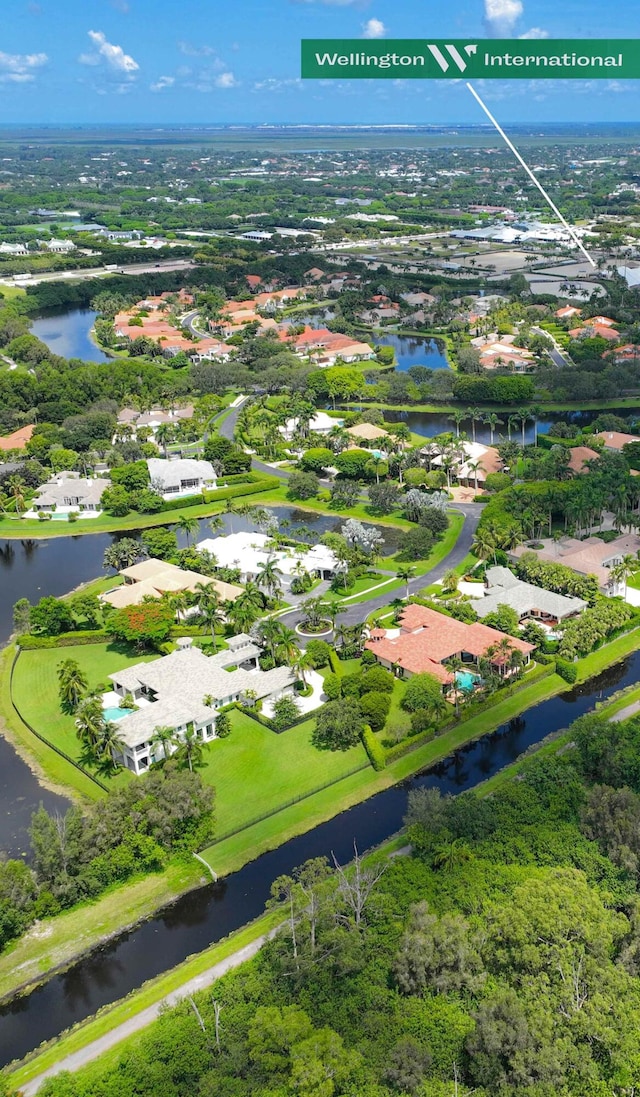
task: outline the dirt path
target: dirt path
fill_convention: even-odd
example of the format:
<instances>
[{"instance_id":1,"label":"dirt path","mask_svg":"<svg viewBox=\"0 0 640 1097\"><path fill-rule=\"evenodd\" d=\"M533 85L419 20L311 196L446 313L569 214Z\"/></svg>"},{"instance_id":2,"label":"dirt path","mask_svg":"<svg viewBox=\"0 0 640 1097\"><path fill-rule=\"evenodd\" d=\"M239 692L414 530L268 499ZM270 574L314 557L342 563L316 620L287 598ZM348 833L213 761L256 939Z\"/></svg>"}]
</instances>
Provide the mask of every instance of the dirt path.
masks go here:
<instances>
[{"instance_id":1,"label":"dirt path","mask_svg":"<svg viewBox=\"0 0 640 1097\"><path fill-rule=\"evenodd\" d=\"M148 1007L83 1048L67 1056L23 1086L20 1092L26 1097L33 1097L45 1080L63 1071L77 1071L130 1036L144 1029L157 1019L162 1008L167 1005L172 1006L182 999L209 986L225 974L253 957L269 937L265 934L200 974L187 981L160 1001Z\"/></svg>"}]
</instances>

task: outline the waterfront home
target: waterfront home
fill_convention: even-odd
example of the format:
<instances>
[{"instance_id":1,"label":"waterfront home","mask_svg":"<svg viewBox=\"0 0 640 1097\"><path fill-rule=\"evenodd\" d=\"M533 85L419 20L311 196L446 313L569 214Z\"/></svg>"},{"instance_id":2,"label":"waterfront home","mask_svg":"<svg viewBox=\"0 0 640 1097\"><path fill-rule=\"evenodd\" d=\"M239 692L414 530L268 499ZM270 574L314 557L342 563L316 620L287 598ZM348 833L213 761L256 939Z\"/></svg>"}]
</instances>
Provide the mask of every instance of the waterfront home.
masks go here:
<instances>
[{"instance_id":1,"label":"waterfront home","mask_svg":"<svg viewBox=\"0 0 640 1097\"><path fill-rule=\"evenodd\" d=\"M146 598L159 598L166 594L185 593L194 593L199 585L211 585L221 601L234 601L242 592L242 587L203 575L154 558L150 558L121 570L120 574L125 581L122 585L104 593L100 597L102 601L118 609L128 606L140 604Z\"/></svg>"},{"instance_id":2,"label":"waterfront home","mask_svg":"<svg viewBox=\"0 0 640 1097\"><path fill-rule=\"evenodd\" d=\"M501 650L500 645L505 639L505 634L479 623L468 624L446 616L427 607L411 604L402 611L399 619L400 629L373 629L364 647L374 654L378 663L405 679L424 672L432 675L448 689L461 681L460 675L478 674L479 663L488 658L493 670L502 678L509 678L516 671L510 661L510 653ZM524 665L529 663L534 646L516 638L508 637L510 649L520 652ZM458 659L465 667L465 671L454 671L445 665L449 659Z\"/></svg>"},{"instance_id":3,"label":"waterfront home","mask_svg":"<svg viewBox=\"0 0 640 1097\"><path fill-rule=\"evenodd\" d=\"M541 560L565 565L582 575L591 575L596 576L601 594L611 597L626 594L626 581L622 578L615 578L613 572L616 565L622 563L625 556L636 556L640 546L640 538L636 533L618 536L614 541L606 542L595 536L582 540L567 536L556 542L547 538L536 542L542 548L533 548L527 543L518 546L507 554L509 559L516 560L526 553L534 552Z\"/></svg>"},{"instance_id":4,"label":"waterfront home","mask_svg":"<svg viewBox=\"0 0 640 1097\"><path fill-rule=\"evenodd\" d=\"M174 460L166 460L159 458L148 458L147 463L152 487L156 490L166 499L200 493L204 489L215 489L217 482L216 472L210 462L185 458Z\"/></svg>"},{"instance_id":5,"label":"waterfront home","mask_svg":"<svg viewBox=\"0 0 640 1097\"><path fill-rule=\"evenodd\" d=\"M177 741L193 731L203 743L216 738L215 725L216 717L221 708L248 696L258 700L275 699L292 693L296 675L286 666L266 671L255 669L260 651L250 638L243 634L229 641L229 649L209 658L198 648L187 646L152 662L142 662L123 669L109 676L114 690L105 696L109 718L117 722L118 734L123 744L119 759L135 775L143 774L152 763L164 757L164 748L153 739L158 728L169 728ZM124 709L121 716L111 710L126 697L131 697L137 709L133 711Z\"/></svg>"},{"instance_id":6,"label":"waterfront home","mask_svg":"<svg viewBox=\"0 0 640 1097\"><path fill-rule=\"evenodd\" d=\"M53 476L49 481L40 487L31 502L30 508L23 517L37 517L39 512L67 515L71 512L79 512L80 518L94 518L102 513L101 500L103 492L111 486L111 481L100 478L84 478L73 472L65 472Z\"/></svg>"},{"instance_id":7,"label":"waterfront home","mask_svg":"<svg viewBox=\"0 0 640 1097\"><path fill-rule=\"evenodd\" d=\"M307 429L309 433L314 433L326 436L333 430L338 427L342 427L345 419L332 417L323 411L318 411L309 421ZM291 441L298 429L300 420L296 418L291 418L282 426L278 428L286 441Z\"/></svg>"},{"instance_id":8,"label":"waterfront home","mask_svg":"<svg viewBox=\"0 0 640 1097\"><path fill-rule=\"evenodd\" d=\"M240 582L254 581L261 573L260 565L273 560L281 573L280 582L285 586L290 584L292 578L303 572L325 579L331 579L341 567L333 550L322 544L281 548L272 547L272 542L267 534L255 532L240 532L205 540L197 544L197 550L210 552L219 566L240 570Z\"/></svg>"},{"instance_id":9,"label":"waterfront home","mask_svg":"<svg viewBox=\"0 0 640 1097\"><path fill-rule=\"evenodd\" d=\"M485 580L485 596L474 603L474 608L479 617L483 618L497 610L500 605L506 605L517 613L519 621L533 620L553 627L559 623L577 615L587 607L587 603L583 599L555 593L521 580L507 567L494 566L487 568Z\"/></svg>"},{"instance_id":10,"label":"waterfront home","mask_svg":"<svg viewBox=\"0 0 640 1097\"><path fill-rule=\"evenodd\" d=\"M603 431L594 435L594 438L602 443L605 449L617 452L621 452L624 446L631 443L640 441L640 437L635 435L617 431Z\"/></svg>"},{"instance_id":11,"label":"waterfront home","mask_svg":"<svg viewBox=\"0 0 640 1097\"><path fill-rule=\"evenodd\" d=\"M459 485L477 488L483 485L488 475L505 470L498 449L480 443L457 439L454 446L443 448L440 454L431 458L431 465L447 471L449 479L456 479ZM425 447L421 452L427 456L430 447ZM447 456L451 458L450 464Z\"/></svg>"}]
</instances>

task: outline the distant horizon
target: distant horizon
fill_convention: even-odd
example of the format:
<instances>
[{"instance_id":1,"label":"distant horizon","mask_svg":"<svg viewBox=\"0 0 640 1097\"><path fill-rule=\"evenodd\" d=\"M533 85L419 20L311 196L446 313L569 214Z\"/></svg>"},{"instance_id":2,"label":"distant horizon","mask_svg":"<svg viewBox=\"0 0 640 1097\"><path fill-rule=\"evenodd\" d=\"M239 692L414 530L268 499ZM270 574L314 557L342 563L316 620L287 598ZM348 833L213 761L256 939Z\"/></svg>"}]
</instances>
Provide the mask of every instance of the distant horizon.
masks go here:
<instances>
[{"instance_id":1,"label":"distant horizon","mask_svg":"<svg viewBox=\"0 0 640 1097\"><path fill-rule=\"evenodd\" d=\"M152 121L92 122L87 121L49 122L20 121L12 122L0 121L0 131L14 129L49 130L84 129L135 129L140 128L173 130L182 128L222 130L229 129L273 130L290 129L294 130L319 129L334 130L431 130L438 131L460 128L467 130L485 130L491 132L493 128L490 123L457 121L435 123L401 122L370 123L364 122L246 122ZM527 121L506 123L510 129L529 129L534 128L547 129L555 127L574 126L586 129L609 128L613 127L640 128L640 120L611 120L589 121L577 119Z\"/></svg>"}]
</instances>

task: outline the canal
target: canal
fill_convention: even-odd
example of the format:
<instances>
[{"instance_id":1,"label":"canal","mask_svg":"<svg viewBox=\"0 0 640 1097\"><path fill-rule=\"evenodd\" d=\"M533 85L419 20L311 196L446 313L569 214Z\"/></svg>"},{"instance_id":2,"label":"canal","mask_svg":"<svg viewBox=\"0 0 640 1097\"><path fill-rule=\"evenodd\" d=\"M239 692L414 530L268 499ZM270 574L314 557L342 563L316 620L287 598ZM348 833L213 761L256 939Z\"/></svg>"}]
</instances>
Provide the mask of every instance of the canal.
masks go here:
<instances>
[{"instance_id":1,"label":"canal","mask_svg":"<svg viewBox=\"0 0 640 1097\"><path fill-rule=\"evenodd\" d=\"M425 437L433 437L445 432L456 432L456 426L450 412L407 411L408 412L385 409L383 413L385 421L391 423L404 422L412 432ZM535 425L532 418L525 423L525 444L534 444L536 429L538 434L553 433L553 426L560 421L570 423L581 427L590 425L602 412L597 410L579 411L544 412ZM494 436L492 441L490 426L481 420L476 421L475 428L476 441L486 445L495 444L508 440L509 436L519 444L522 440L521 422L513 420L509 428L509 413L496 411L497 422L494 426ZM470 441L473 436L473 425L470 418L464 418L459 425L459 429ZM619 415L626 420L630 415L630 410L626 408L607 409L607 414Z\"/></svg>"},{"instance_id":2,"label":"canal","mask_svg":"<svg viewBox=\"0 0 640 1097\"><path fill-rule=\"evenodd\" d=\"M0 1010L0 1065L22 1057L40 1044L130 992L141 984L231 933L262 913L273 880L311 857L335 855L343 864L352 857L354 840L361 851L384 841L401 828L409 790L422 787L437 787L444 793L457 793L470 789L515 760L527 748L568 725L614 691L637 681L640 674L640 651L581 686L543 702L505 724L494 733L464 747L437 766L379 794L271 852L265 854L222 881L186 895L136 929L124 934L23 998L17 999Z\"/></svg>"}]
</instances>

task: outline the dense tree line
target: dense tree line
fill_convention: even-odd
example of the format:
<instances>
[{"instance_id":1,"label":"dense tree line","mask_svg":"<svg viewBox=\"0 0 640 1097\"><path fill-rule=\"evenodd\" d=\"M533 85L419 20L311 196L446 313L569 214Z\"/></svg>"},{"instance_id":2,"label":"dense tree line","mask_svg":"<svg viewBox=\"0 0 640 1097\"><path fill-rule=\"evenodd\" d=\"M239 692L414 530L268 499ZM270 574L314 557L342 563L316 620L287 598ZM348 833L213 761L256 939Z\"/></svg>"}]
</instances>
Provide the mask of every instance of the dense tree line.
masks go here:
<instances>
[{"instance_id":1,"label":"dense tree line","mask_svg":"<svg viewBox=\"0 0 640 1097\"><path fill-rule=\"evenodd\" d=\"M45 1097L187 1097L276 1097L454 1097L630 1097L640 1080L635 1038L640 1020L640 921L638 913L640 790L640 720L613 725L595 714L580 718L571 729L572 749L528 760L515 780L507 780L487 798L468 792L453 798L432 789L411 792L407 820L414 856L356 862L348 869L319 857L274 882L272 895L282 911L282 928L253 961L162 1016L112 1068L92 1072L90 1082L69 1074L46 1082Z\"/></svg>"}]
</instances>

